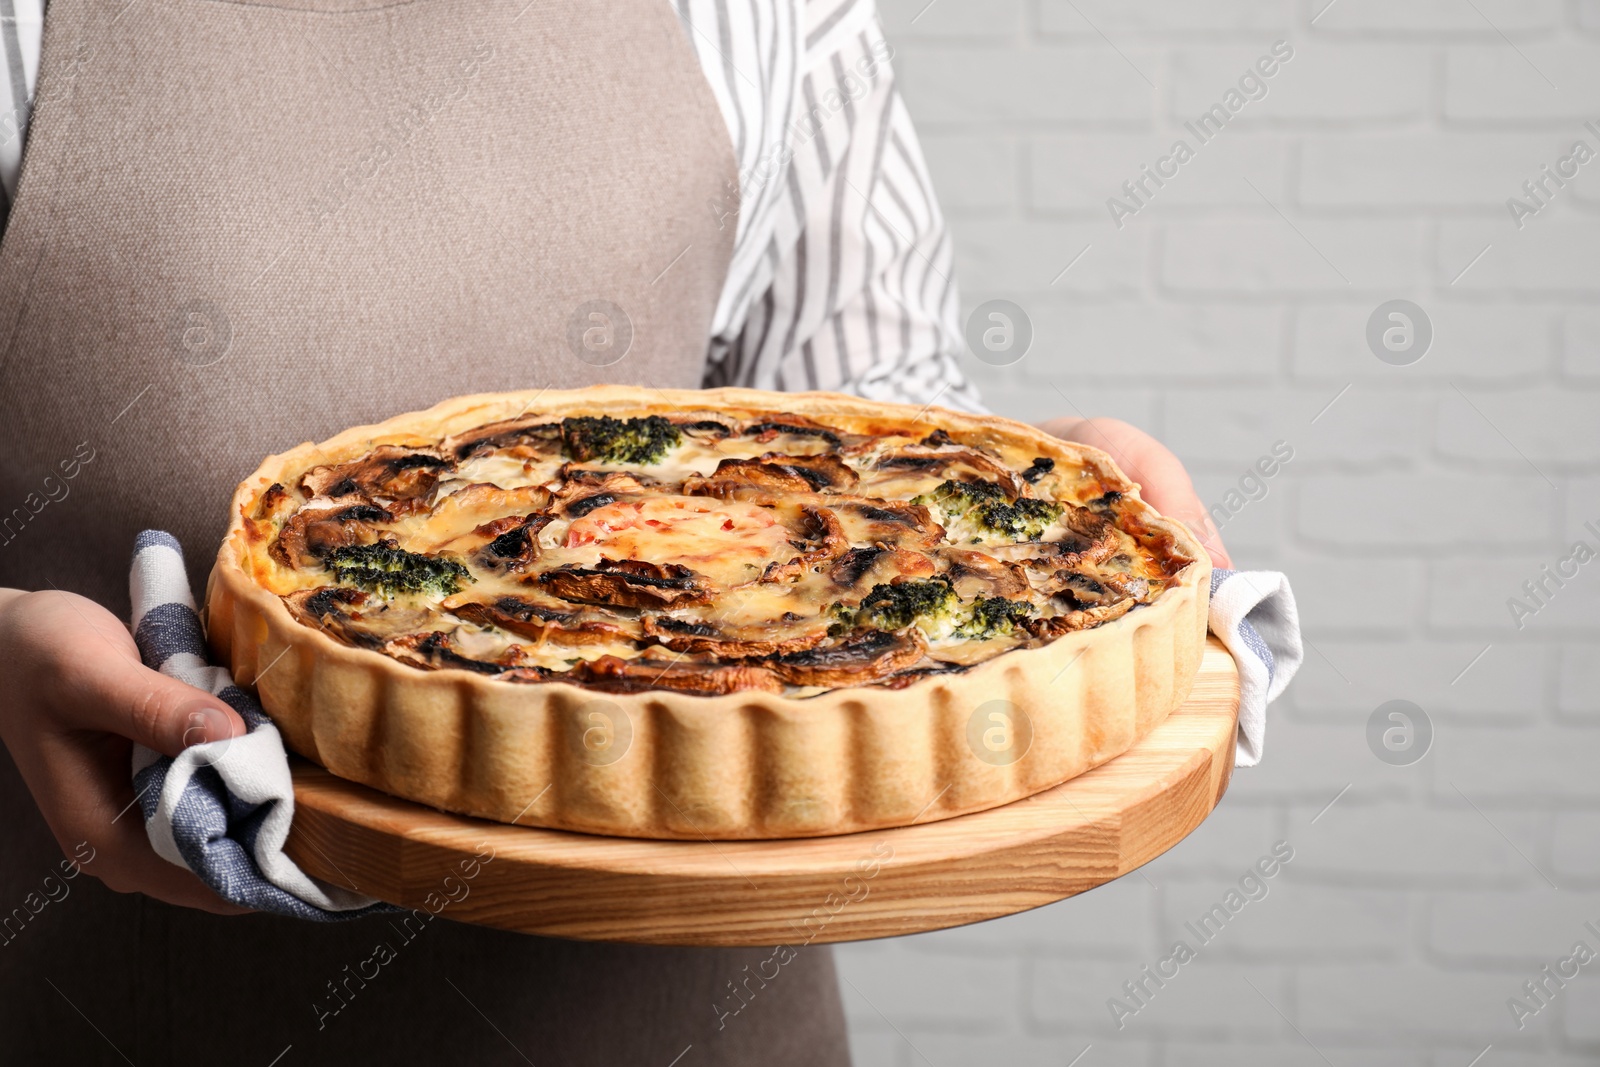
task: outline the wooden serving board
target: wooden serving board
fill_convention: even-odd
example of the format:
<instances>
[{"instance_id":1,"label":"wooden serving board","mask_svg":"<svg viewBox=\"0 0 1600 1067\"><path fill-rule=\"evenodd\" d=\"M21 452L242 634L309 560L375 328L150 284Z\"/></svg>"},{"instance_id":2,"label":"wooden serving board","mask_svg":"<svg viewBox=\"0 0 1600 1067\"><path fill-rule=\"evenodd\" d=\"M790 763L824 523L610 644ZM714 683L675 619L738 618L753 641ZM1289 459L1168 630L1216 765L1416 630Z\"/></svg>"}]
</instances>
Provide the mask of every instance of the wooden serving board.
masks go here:
<instances>
[{"instance_id":1,"label":"wooden serving board","mask_svg":"<svg viewBox=\"0 0 1600 1067\"><path fill-rule=\"evenodd\" d=\"M789 945L866 939L929 931L1011 914L1069 897L1128 873L1172 847L1206 819L1228 786L1240 693L1236 665L1221 643L1211 637L1190 699L1134 748L1103 766L1031 798L986 811L901 828L829 837L771 841L662 841L615 838L501 824L448 814L344 781L301 759L293 761L297 810L286 850L308 873L400 905L436 911L452 919L528 933L577 939L687 945Z\"/></svg>"}]
</instances>

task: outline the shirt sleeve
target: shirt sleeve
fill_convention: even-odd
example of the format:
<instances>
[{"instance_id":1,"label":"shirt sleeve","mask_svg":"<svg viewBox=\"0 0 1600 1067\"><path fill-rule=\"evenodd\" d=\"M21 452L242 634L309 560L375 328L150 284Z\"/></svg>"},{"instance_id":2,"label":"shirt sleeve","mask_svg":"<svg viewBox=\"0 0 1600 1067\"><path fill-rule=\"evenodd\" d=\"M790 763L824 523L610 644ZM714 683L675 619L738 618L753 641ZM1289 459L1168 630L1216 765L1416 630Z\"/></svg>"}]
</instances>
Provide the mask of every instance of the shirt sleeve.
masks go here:
<instances>
[{"instance_id":1,"label":"shirt sleeve","mask_svg":"<svg viewBox=\"0 0 1600 1067\"><path fill-rule=\"evenodd\" d=\"M712 340L706 383L786 390L832 389L875 399L984 411L981 399L958 365L961 340L951 244L908 113L897 90L890 62L892 54L871 0L809 0L800 11L796 76L781 134L753 164L741 166L739 209L760 204L761 218L740 218L739 238Z\"/></svg>"}]
</instances>

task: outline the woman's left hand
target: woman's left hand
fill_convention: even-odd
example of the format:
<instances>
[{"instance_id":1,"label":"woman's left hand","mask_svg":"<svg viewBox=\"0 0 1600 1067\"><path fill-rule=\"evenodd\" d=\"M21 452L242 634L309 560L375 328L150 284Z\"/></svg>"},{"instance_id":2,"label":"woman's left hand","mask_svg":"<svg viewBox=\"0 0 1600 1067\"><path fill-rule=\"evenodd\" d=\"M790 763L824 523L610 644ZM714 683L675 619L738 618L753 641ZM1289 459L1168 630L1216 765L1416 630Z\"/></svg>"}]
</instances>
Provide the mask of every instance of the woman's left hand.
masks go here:
<instances>
[{"instance_id":1,"label":"woman's left hand","mask_svg":"<svg viewBox=\"0 0 1600 1067\"><path fill-rule=\"evenodd\" d=\"M1172 452L1145 432L1121 420L1105 418L1060 418L1039 424L1040 429L1064 439L1086 444L1109 453L1122 471L1141 486L1140 496L1163 515L1180 520L1188 527L1207 550L1215 566L1232 569L1232 563L1217 530L1182 464Z\"/></svg>"}]
</instances>

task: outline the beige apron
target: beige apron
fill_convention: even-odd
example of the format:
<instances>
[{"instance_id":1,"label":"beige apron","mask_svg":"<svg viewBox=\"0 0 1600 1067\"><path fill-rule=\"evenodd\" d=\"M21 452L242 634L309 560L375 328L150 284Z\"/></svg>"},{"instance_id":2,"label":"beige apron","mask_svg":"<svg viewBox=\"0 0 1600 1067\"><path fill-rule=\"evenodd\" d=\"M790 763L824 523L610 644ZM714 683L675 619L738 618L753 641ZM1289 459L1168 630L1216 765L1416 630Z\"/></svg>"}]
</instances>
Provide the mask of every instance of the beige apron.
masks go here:
<instances>
[{"instance_id":1,"label":"beige apron","mask_svg":"<svg viewBox=\"0 0 1600 1067\"><path fill-rule=\"evenodd\" d=\"M266 453L467 392L613 381L696 387L734 233L705 208L736 175L726 130L669 0L115 0L52 0L19 192L0 249L0 585L78 590L125 614L128 549L140 527L167 528L184 543L197 589L209 568L231 489ZM783 969L782 988L719 1020L730 987L773 953L586 946L435 923L331 1018L327 985L400 935L383 919L320 927L262 916L224 920L110 892L79 878L70 892L0 938L0 1059L7 1063L257 1063L347 1063L668 1063L692 1042L695 1063L845 1063L830 955L810 948ZM36 893L61 855L8 759L1 770L0 917Z\"/></svg>"}]
</instances>

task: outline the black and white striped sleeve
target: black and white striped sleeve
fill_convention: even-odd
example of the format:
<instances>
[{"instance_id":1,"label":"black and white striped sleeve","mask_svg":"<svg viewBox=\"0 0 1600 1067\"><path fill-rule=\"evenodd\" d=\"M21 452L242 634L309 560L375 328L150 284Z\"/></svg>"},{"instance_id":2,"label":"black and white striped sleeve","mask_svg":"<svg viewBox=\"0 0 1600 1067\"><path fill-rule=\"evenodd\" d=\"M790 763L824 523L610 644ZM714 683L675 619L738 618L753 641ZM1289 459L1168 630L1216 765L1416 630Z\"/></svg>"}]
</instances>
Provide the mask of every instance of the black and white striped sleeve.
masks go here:
<instances>
[{"instance_id":1,"label":"black and white striped sleeve","mask_svg":"<svg viewBox=\"0 0 1600 1067\"><path fill-rule=\"evenodd\" d=\"M739 229L729 279L715 319L707 384L790 390L829 389L895 401L983 410L982 401L957 364L961 343L950 242L912 126L893 79L891 47L883 36L872 0L813 0L800 4L706 4L726 19L730 8L768 10L779 28L791 17L796 59L791 79L763 61L760 47L740 47L737 33L720 35L723 58L749 60L749 77L702 62L728 116L728 99L765 94L764 127L757 131L747 108L739 125L730 119L740 163ZM773 34L768 53L781 52L782 32ZM710 24L690 27L702 46ZM680 10L694 11L698 0L684 0Z\"/></svg>"}]
</instances>

